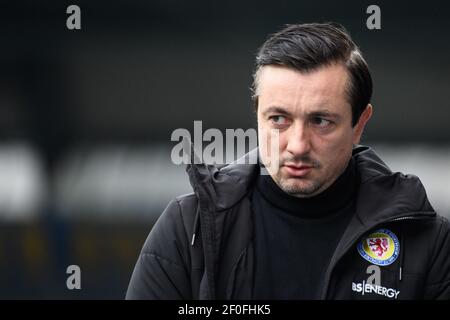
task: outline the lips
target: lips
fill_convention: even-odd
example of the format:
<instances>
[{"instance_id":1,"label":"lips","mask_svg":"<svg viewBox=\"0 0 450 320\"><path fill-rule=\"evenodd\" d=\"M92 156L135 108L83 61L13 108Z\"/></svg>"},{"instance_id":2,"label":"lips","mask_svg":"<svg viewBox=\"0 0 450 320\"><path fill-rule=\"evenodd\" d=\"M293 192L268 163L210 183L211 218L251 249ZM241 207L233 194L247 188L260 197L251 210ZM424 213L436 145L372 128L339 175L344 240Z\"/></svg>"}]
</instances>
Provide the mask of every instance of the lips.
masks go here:
<instances>
[{"instance_id":1,"label":"lips","mask_svg":"<svg viewBox=\"0 0 450 320\"><path fill-rule=\"evenodd\" d=\"M312 171L313 167L311 166L298 166L286 164L283 167L287 173L291 176L299 177L303 177L310 173Z\"/></svg>"}]
</instances>

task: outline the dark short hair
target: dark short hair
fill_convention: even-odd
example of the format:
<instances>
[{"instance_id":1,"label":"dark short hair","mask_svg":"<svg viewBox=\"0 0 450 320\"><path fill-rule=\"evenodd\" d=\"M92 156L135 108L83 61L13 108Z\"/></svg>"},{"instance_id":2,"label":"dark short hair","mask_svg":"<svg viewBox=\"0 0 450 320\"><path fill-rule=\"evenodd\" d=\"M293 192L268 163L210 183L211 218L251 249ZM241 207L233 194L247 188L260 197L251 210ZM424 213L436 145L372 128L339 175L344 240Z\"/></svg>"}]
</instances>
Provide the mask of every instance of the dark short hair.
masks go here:
<instances>
[{"instance_id":1,"label":"dark short hair","mask_svg":"<svg viewBox=\"0 0 450 320\"><path fill-rule=\"evenodd\" d=\"M353 127L358 121L360 116L370 101L372 93L372 80L368 66L356 44L352 40L349 34L341 24L332 23L313 23L288 25L280 31L269 36L269 37L257 52L255 71L253 75L252 96L256 110L258 106L257 85L258 72L261 67L269 65L285 66L303 72L314 71L320 67L337 63L342 63L347 68L350 80L347 89L348 100L352 108L352 123Z\"/></svg>"}]
</instances>

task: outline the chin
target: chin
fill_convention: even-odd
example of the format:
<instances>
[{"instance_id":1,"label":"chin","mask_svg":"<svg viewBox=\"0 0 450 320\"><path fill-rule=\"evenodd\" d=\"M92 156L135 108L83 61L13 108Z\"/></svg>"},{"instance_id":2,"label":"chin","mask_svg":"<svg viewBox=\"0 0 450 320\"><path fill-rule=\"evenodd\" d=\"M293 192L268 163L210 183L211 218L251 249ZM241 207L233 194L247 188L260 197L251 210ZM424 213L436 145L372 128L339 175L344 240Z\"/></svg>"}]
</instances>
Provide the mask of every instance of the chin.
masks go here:
<instances>
[{"instance_id":1,"label":"chin","mask_svg":"<svg viewBox=\"0 0 450 320\"><path fill-rule=\"evenodd\" d=\"M287 179L281 180L279 184L281 189L287 193L297 196L302 197L307 197L315 195L315 193L319 190L321 186L316 186L313 182L309 181L309 182L305 181L301 183L298 183L298 181L288 181L293 179L297 180L299 178L291 178Z\"/></svg>"}]
</instances>

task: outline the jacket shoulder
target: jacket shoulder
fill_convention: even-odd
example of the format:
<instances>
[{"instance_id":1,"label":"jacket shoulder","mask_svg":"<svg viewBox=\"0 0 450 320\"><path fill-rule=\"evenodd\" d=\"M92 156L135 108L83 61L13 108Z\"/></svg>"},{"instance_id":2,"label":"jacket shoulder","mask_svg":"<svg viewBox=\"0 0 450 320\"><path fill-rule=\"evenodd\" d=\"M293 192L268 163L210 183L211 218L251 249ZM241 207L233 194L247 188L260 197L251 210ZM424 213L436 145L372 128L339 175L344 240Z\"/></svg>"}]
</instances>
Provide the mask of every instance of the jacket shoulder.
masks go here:
<instances>
[{"instance_id":1,"label":"jacket shoulder","mask_svg":"<svg viewBox=\"0 0 450 320\"><path fill-rule=\"evenodd\" d=\"M195 206L196 200L193 194L178 197L169 202L169 203L152 228L144 244L133 272L126 295L126 299L187 299L191 298L191 287L189 275L190 273L191 259L189 245L189 232L185 225L194 219Z\"/></svg>"},{"instance_id":2,"label":"jacket shoulder","mask_svg":"<svg viewBox=\"0 0 450 320\"><path fill-rule=\"evenodd\" d=\"M189 226L193 225L193 221L195 217L197 200L196 195L192 193L176 197L169 202L169 203L154 225L143 247L142 252L145 253L153 253L159 255L170 255L173 253L179 253L179 250L172 249L176 252L171 252L172 245L176 245L179 249L187 245L191 236L192 236ZM164 257L166 258L170 260L170 257ZM181 257L177 256L178 260Z\"/></svg>"},{"instance_id":3,"label":"jacket shoulder","mask_svg":"<svg viewBox=\"0 0 450 320\"><path fill-rule=\"evenodd\" d=\"M180 208L181 212L181 214L186 215L190 215L194 216L196 212L196 209L198 201L197 196L193 193L188 193L190 194L186 194L178 196L174 199L178 204Z\"/></svg>"}]
</instances>

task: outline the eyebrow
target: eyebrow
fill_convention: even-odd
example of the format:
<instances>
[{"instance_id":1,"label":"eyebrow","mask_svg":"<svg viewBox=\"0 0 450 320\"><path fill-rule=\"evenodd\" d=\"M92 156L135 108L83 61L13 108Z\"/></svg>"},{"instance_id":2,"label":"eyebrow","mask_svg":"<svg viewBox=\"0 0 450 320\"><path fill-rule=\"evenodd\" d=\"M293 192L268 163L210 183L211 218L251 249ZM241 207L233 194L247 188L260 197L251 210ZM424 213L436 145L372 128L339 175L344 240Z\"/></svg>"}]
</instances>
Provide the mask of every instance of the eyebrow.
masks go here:
<instances>
[{"instance_id":1,"label":"eyebrow","mask_svg":"<svg viewBox=\"0 0 450 320\"><path fill-rule=\"evenodd\" d=\"M270 106L261 114L266 115L270 113L274 113L286 115L290 115L290 113L288 111L281 107L277 106Z\"/></svg>"},{"instance_id":2,"label":"eyebrow","mask_svg":"<svg viewBox=\"0 0 450 320\"><path fill-rule=\"evenodd\" d=\"M327 117L336 119L340 119L342 117L339 114L332 112L325 108L326 109L321 109L317 110L307 113L308 118L309 117ZM272 113L278 113L276 114L286 115L290 116L292 114L282 107L278 106L271 106L266 109L262 114L265 115Z\"/></svg>"},{"instance_id":3,"label":"eyebrow","mask_svg":"<svg viewBox=\"0 0 450 320\"><path fill-rule=\"evenodd\" d=\"M324 110L317 110L307 114L311 117L323 117L332 118L338 120L342 117L338 114L330 111L326 109L322 109Z\"/></svg>"}]
</instances>

